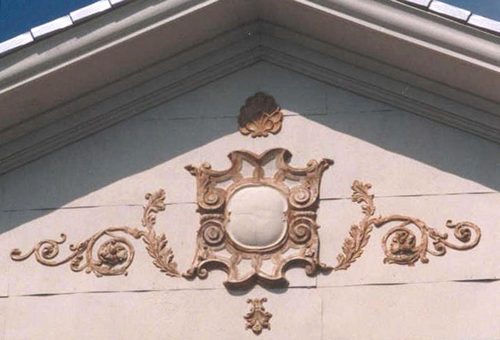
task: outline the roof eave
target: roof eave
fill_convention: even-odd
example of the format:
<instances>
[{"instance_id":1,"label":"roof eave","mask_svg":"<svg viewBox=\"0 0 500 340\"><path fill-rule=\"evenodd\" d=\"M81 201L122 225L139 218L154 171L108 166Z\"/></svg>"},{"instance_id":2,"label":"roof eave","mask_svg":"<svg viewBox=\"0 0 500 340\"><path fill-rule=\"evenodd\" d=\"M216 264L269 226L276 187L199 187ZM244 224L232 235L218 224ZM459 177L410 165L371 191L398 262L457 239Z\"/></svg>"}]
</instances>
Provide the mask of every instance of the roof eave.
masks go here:
<instances>
[{"instance_id":1,"label":"roof eave","mask_svg":"<svg viewBox=\"0 0 500 340\"><path fill-rule=\"evenodd\" d=\"M146 1L133 2L80 25L47 38L0 59L0 145L37 129L38 125L32 123L32 118L42 116L45 125L57 120L62 113L57 108L78 98L88 98L79 102L80 108L93 102L92 92L144 69L148 66L169 58L244 24L260 19L295 31L323 42L327 45L349 51L349 62L399 80L413 82L412 74L420 78L418 86L486 113L475 117L477 122L500 130L499 114L500 92L500 37L492 35L393 1L379 0L362 1L340 0L254 0L172 0L151 3ZM107 96L121 90L118 86L107 86ZM352 53L363 57L363 62L352 60ZM391 65L387 69L370 65L375 63ZM403 72L393 72L389 69L397 69ZM337 53L337 58L342 58L342 53Z\"/></svg>"}]
</instances>

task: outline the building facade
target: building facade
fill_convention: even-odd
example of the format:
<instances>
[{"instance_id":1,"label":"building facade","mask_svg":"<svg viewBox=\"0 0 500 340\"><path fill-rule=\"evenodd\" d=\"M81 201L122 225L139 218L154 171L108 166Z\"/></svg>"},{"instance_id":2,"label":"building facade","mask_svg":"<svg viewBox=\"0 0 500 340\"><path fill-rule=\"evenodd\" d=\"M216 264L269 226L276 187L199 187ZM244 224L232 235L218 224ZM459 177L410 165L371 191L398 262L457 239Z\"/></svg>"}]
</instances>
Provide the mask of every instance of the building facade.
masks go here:
<instances>
[{"instance_id":1,"label":"building facade","mask_svg":"<svg viewBox=\"0 0 500 340\"><path fill-rule=\"evenodd\" d=\"M499 231L500 183L500 44L497 36L395 1L220 1L131 1L18 50L0 59L2 131L0 137L0 222L0 339L500 339Z\"/></svg>"}]
</instances>

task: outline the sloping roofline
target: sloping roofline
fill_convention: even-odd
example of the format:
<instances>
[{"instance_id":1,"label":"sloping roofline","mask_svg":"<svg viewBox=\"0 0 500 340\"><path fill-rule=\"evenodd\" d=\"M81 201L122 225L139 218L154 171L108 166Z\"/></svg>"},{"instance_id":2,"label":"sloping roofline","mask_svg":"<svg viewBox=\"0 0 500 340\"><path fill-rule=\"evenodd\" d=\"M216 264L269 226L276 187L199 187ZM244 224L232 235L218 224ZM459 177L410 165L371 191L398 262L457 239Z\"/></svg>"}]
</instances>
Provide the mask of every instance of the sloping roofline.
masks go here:
<instances>
[{"instance_id":1,"label":"sloping roofline","mask_svg":"<svg viewBox=\"0 0 500 340\"><path fill-rule=\"evenodd\" d=\"M191 79L191 89L203 85L207 78L195 74L195 65L206 65L202 72L209 72L211 77L219 77L229 72L227 65L232 65L233 71L258 60L268 60L361 94L377 99L500 143L500 37L483 32L395 1L377 0L356 1L346 0L170 0L166 1L135 1L19 50L0 59L0 172L5 172L127 117L158 103L144 104L125 115L125 109L110 109L104 115L94 104L116 98L132 88L153 89L148 81L169 74L168 79ZM299 55L305 51L319 54L315 62ZM183 85L172 83L178 94L190 90ZM235 46L240 46L241 54L229 55ZM295 52L291 45L300 45L302 51ZM132 103L122 102L122 107L131 107ZM235 58L233 64L226 62L229 57ZM325 71L315 73L315 67ZM323 80L329 71L332 76Z\"/></svg>"},{"instance_id":2,"label":"sloping roofline","mask_svg":"<svg viewBox=\"0 0 500 340\"><path fill-rule=\"evenodd\" d=\"M493 34L500 35L500 21L494 20L493 19L478 15L466 9L449 4L445 1L433 0L396 0L401 2L430 12L436 15L442 16L469 26L489 32Z\"/></svg>"},{"instance_id":3,"label":"sloping roofline","mask_svg":"<svg viewBox=\"0 0 500 340\"><path fill-rule=\"evenodd\" d=\"M91 19L134 0L100 0L71 12L67 15L55 19L40 25L33 27L27 32L23 33L5 41L0 42L0 56L13 52L18 49L78 24ZM475 14L466 9L451 5L445 2L436 0L395 0L420 9L426 10L432 13L496 35L500 35L500 21Z\"/></svg>"}]
</instances>

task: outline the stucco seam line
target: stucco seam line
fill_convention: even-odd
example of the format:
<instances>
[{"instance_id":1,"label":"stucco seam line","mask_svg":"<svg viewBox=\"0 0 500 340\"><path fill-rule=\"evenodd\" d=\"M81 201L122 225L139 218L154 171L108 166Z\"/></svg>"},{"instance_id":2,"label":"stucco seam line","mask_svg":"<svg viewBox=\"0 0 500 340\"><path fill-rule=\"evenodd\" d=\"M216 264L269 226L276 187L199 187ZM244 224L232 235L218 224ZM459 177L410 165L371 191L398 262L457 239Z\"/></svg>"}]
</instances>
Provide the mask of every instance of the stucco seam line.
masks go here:
<instances>
[{"instance_id":1,"label":"stucco seam line","mask_svg":"<svg viewBox=\"0 0 500 340\"><path fill-rule=\"evenodd\" d=\"M433 193L411 194L387 195L376 195L377 198L396 198L417 197L437 197L450 196L473 195L483 195L496 194L500 194L500 192L496 191L479 191L475 192L459 192L437 193ZM325 201L332 200L342 200L346 199L350 201L351 197L333 197L331 198L325 197L320 199Z\"/></svg>"},{"instance_id":2,"label":"stucco seam line","mask_svg":"<svg viewBox=\"0 0 500 340\"><path fill-rule=\"evenodd\" d=\"M35 211L44 211L67 210L87 209L106 208L128 208L126 207L135 208L142 208L144 204L134 203L128 204L112 204L90 205L80 205L60 207L46 207L36 208L16 209L12 209L0 210L0 212L6 212L4 213L12 212ZM166 206L185 205L196 205L196 202L192 201L182 201L178 202L169 202L165 203Z\"/></svg>"},{"instance_id":3,"label":"stucco seam line","mask_svg":"<svg viewBox=\"0 0 500 340\"><path fill-rule=\"evenodd\" d=\"M235 114L236 115L198 116L194 116L172 117L164 116L142 117L138 116L136 120L146 122L151 121L166 121L164 122L173 121L196 120L214 120L233 119L237 119L239 115ZM383 109L381 110L361 110L339 111L334 112L330 113L325 112L311 113L297 113L289 111L283 114L284 117L303 117L326 116L333 115L341 113L350 113L383 112L398 111L391 109ZM286 106L281 108L284 110L287 110Z\"/></svg>"},{"instance_id":4,"label":"stucco seam line","mask_svg":"<svg viewBox=\"0 0 500 340\"><path fill-rule=\"evenodd\" d=\"M416 8L463 24L467 26L471 27L497 35L500 35L500 21L478 15L477 15L466 9L455 6L443 1L433 0L395 0L397 1Z\"/></svg>"},{"instance_id":5,"label":"stucco seam line","mask_svg":"<svg viewBox=\"0 0 500 340\"><path fill-rule=\"evenodd\" d=\"M327 112L307 113L296 113L290 110L290 112L286 107L282 107L283 110L288 111L282 116L291 118L302 117L332 116L339 114L364 113L374 113L395 112L399 111L395 109L378 109L344 110L331 112ZM172 117L164 116L142 117L138 116L136 120L145 122L152 121L166 121L164 122L173 121L196 120L206 120L211 119L215 120L230 119L237 119L238 115L223 115L213 116L207 115L209 116L194 116Z\"/></svg>"},{"instance_id":6,"label":"stucco seam line","mask_svg":"<svg viewBox=\"0 0 500 340\"><path fill-rule=\"evenodd\" d=\"M41 208L6 209L0 210L0 212L4 213L19 212L40 211L70 210L85 209L112 208L124 208L128 207L133 208L140 208L144 205L137 203L131 203L129 204L110 204L70 206L60 207L39 207ZM401 198L424 197L441 197L452 196L475 195L483 195L500 194L498 191L485 191L483 192L464 192L442 193L416 194L385 195L376 195L377 198ZM320 201L328 201L351 200L351 196L340 196L338 197L324 197L320 198ZM167 202L165 206L188 205L196 205L196 201L181 201L177 202Z\"/></svg>"},{"instance_id":7,"label":"stucco seam line","mask_svg":"<svg viewBox=\"0 0 500 340\"><path fill-rule=\"evenodd\" d=\"M366 287L389 286L393 286L416 285L429 285L449 283L465 284L470 283L478 283L487 284L496 282L500 282L500 278L493 278L457 279L430 281L423 281L401 282L385 282L363 283L358 283L338 285L322 285L318 287L319 289L326 288L338 288L361 287Z\"/></svg>"},{"instance_id":8,"label":"stucco seam line","mask_svg":"<svg viewBox=\"0 0 500 340\"><path fill-rule=\"evenodd\" d=\"M24 297L39 297L62 296L80 295L87 294L114 294L127 293L131 294L138 293L145 293L168 292L181 292L204 291L229 291L223 286L220 281L221 287L197 287L193 283L193 287L181 288L150 289L142 289L108 290L99 290L91 291L93 290L52 293L37 293L15 294L11 294L6 298L13 297L11 298ZM292 289L317 289L321 287L303 285L287 286L286 288L287 290ZM280 288L276 288L276 290L280 290L284 287Z\"/></svg>"},{"instance_id":9,"label":"stucco seam line","mask_svg":"<svg viewBox=\"0 0 500 340\"><path fill-rule=\"evenodd\" d=\"M49 36L91 19L97 16L108 12L117 7L134 0L100 0L71 12L64 16L31 28L30 30L0 43L0 57L12 52L29 44L31 44Z\"/></svg>"},{"instance_id":10,"label":"stucco seam line","mask_svg":"<svg viewBox=\"0 0 500 340\"><path fill-rule=\"evenodd\" d=\"M221 281L221 287L197 287L179 288L151 289L107 290L89 290L76 292L42 293L11 294L7 298L40 297L62 296L83 295L114 294L139 294L143 293L180 292L209 291L229 291L223 286ZM398 282L390 283L391 282L368 283L333 285L311 286L303 285L289 286L284 289L289 290L308 290L325 289L338 288L363 287L405 286L406 285L429 285L450 283L463 284L474 283L489 284L497 282L500 282L500 278L485 278L483 279L449 280L427 281ZM276 290L281 290L280 288L276 288Z\"/></svg>"}]
</instances>

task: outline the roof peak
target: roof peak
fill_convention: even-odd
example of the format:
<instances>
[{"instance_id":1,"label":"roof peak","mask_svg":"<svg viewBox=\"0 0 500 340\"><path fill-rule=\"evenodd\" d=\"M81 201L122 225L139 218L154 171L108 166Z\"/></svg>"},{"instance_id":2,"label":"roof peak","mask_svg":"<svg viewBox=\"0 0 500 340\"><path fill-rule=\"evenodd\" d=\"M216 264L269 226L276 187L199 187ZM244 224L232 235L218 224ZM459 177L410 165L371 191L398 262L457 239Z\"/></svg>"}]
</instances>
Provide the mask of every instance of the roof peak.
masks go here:
<instances>
[{"instance_id":1,"label":"roof peak","mask_svg":"<svg viewBox=\"0 0 500 340\"><path fill-rule=\"evenodd\" d=\"M71 12L66 15L37 26L33 27L27 32L20 34L0 43L0 58L4 55L64 30L98 16L133 0L99 0L95 2ZM475 14L468 10L437 0L393 0L428 12L463 24L468 26L500 36L500 21Z\"/></svg>"}]
</instances>

